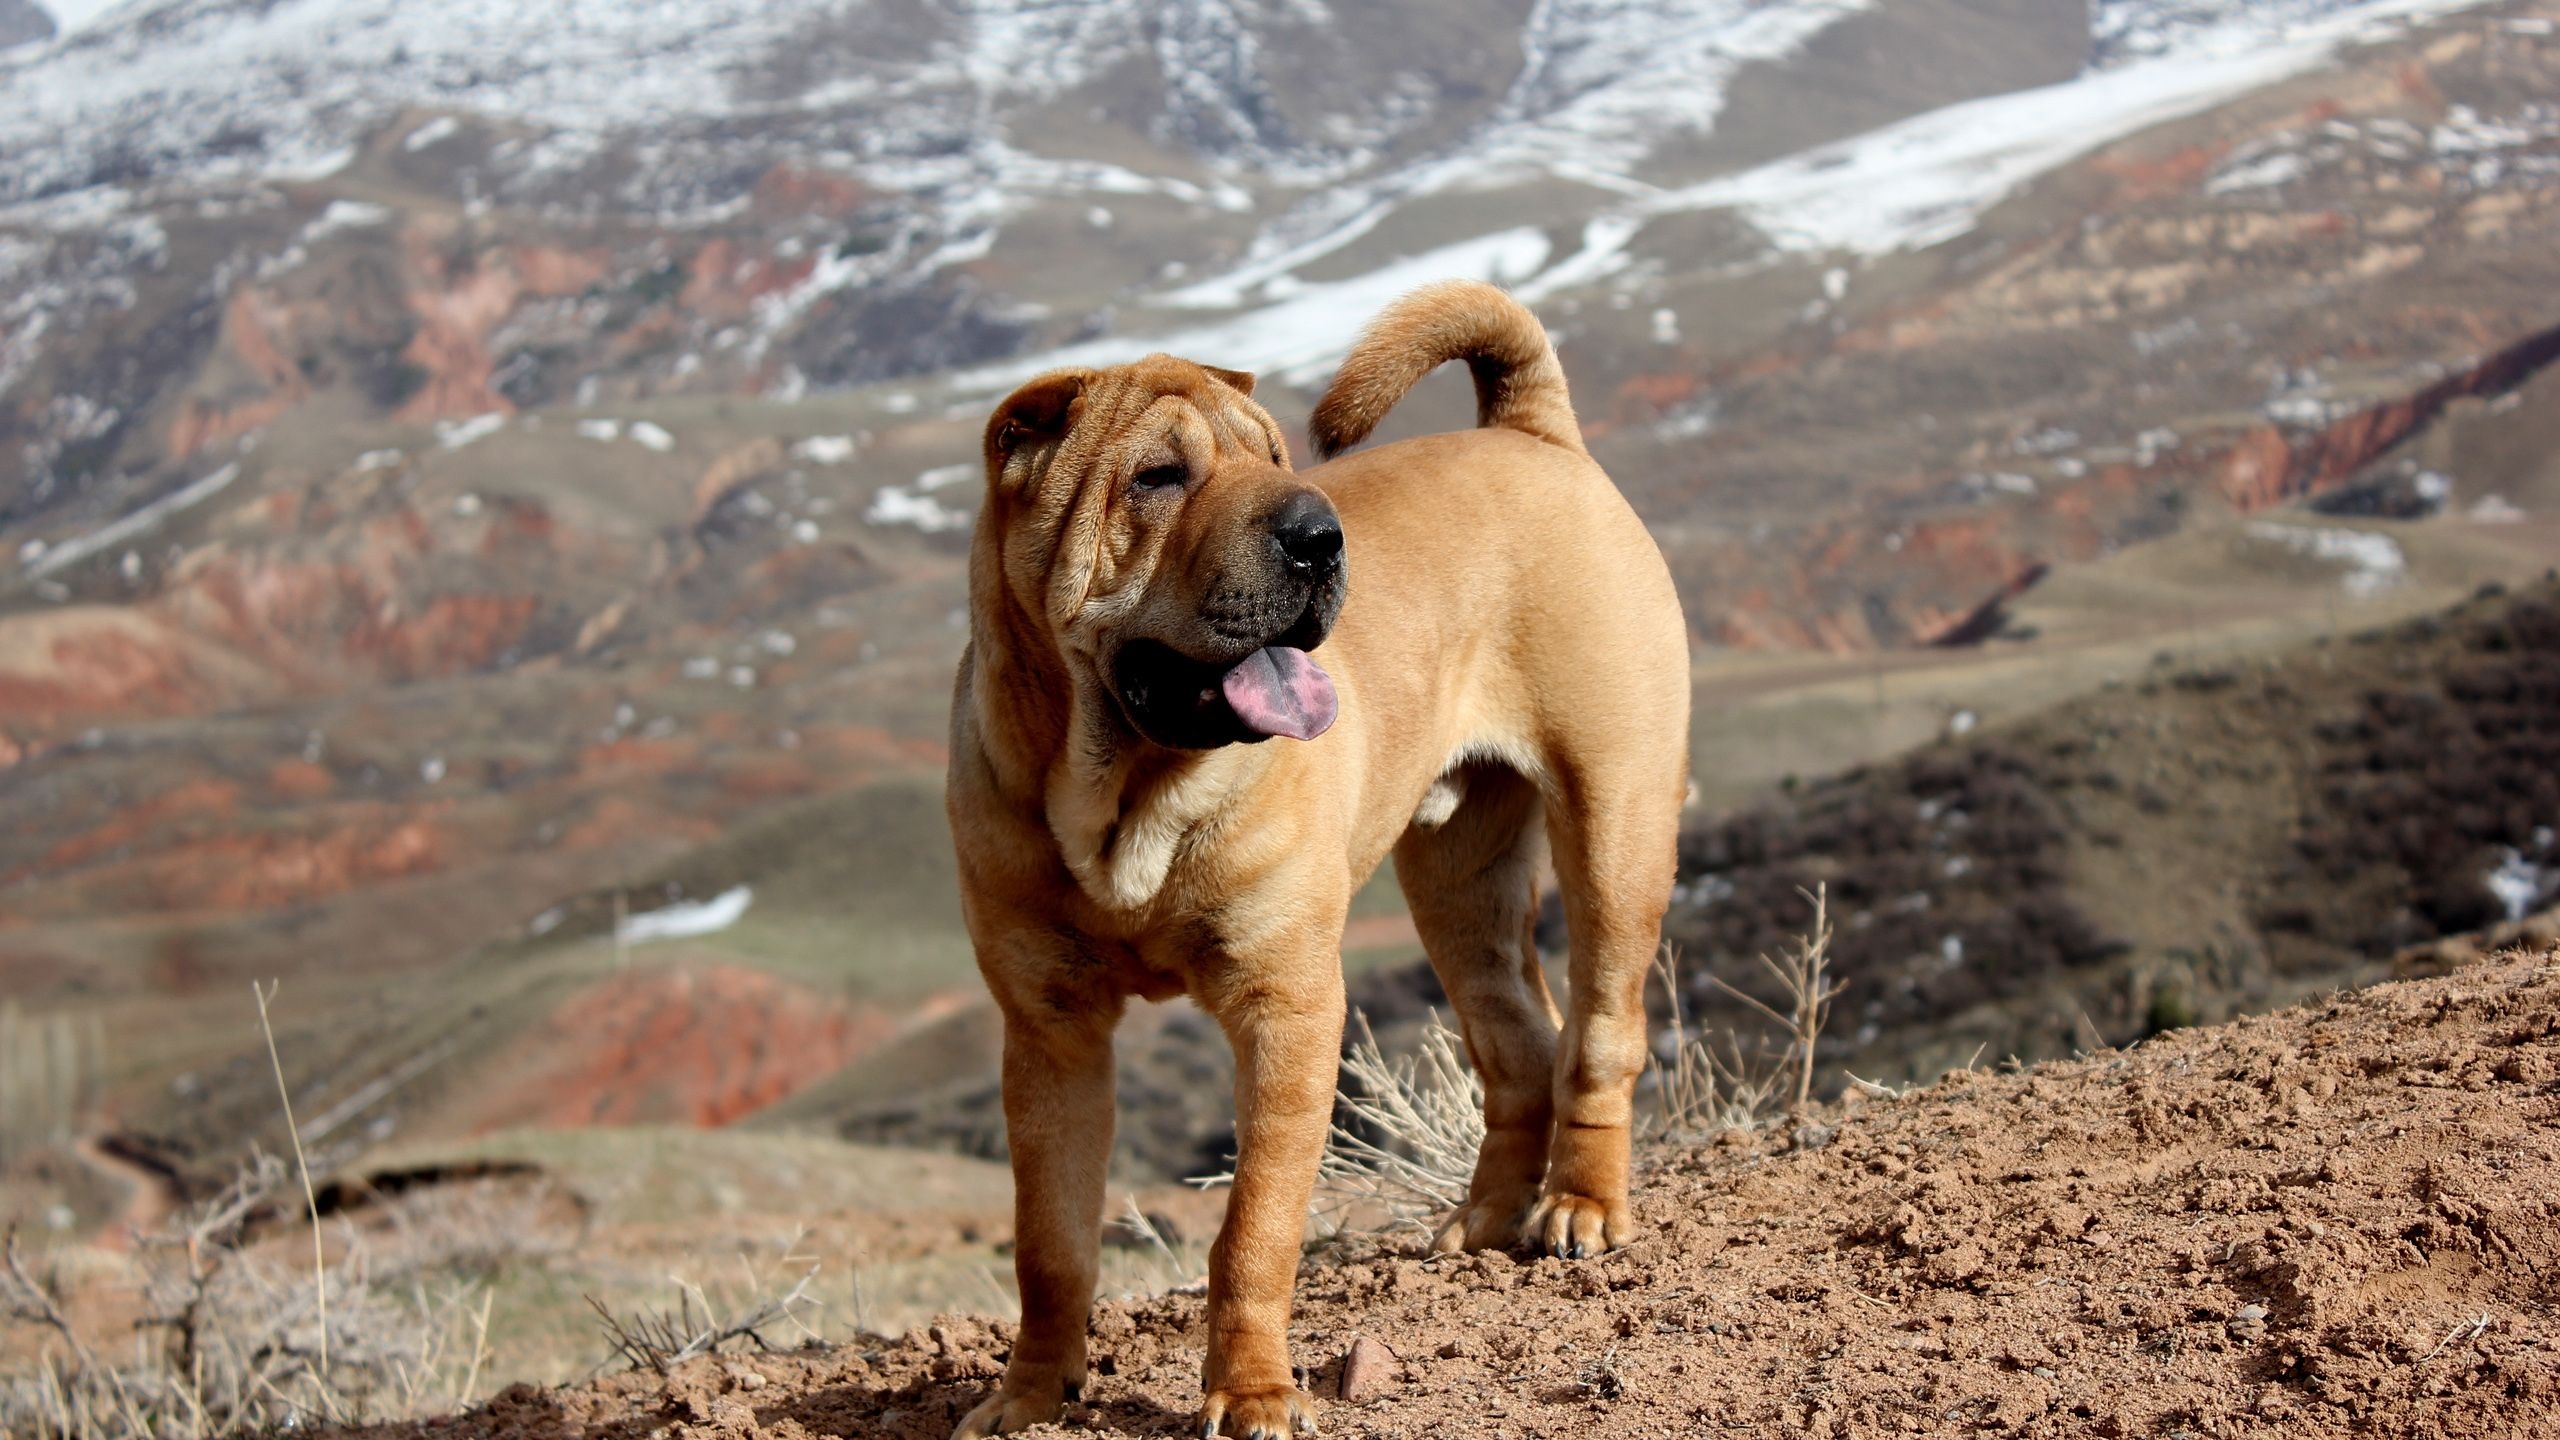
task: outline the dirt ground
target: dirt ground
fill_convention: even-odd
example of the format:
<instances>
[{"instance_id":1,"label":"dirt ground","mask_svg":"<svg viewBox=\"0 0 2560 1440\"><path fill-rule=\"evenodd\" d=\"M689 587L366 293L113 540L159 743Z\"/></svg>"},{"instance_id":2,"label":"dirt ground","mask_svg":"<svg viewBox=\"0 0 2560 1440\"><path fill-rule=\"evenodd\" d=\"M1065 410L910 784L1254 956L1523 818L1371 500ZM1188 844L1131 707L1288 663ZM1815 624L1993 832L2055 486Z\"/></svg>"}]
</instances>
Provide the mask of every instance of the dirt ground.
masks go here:
<instances>
[{"instance_id":1,"label":"dirt ground","mask_svg":"<svg viewBox=\"0 0 2560 1440\"><path fill-rule=\"evenodd\" d=\"M2056 1436L2419 1435L2456 1439L2560 1432L2560 955L2521 955L2018 1073L1963 1072L1898 1098L1870 1099L1812 1121L1644 1157L1639 1204L1649 1235L1621 1253L1579 1264L1495 1254L1426 1260L1411 1241L1372 1240L1304 1267L1293 1339L1331 1434L1362 1438L2013 1433ZM468 1415L365 1432L373 1440L449 1437L939 1440L999 1372L1009 1328L953 1316L891 1343L701 1359L667 1380L636 1373L565 1391L516 1386ZM1180 1294L1096 1311L1094 1376L1064 1435L1188 1434L1197 1393L1203 1302ZM1340 1396L1346 1352L1364 1336L1393 1357Z\"/></svg>"}]
</instances>

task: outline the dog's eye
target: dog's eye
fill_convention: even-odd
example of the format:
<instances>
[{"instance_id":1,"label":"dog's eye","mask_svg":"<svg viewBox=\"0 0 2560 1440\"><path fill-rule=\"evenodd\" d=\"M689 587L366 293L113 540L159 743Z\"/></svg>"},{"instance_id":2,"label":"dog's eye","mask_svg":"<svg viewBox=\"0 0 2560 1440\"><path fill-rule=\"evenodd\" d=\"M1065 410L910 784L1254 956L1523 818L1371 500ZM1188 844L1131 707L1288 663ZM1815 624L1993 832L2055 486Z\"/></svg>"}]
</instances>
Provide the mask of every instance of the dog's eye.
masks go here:
<instances>
[{"instance_id":1,"label":"dog's eye","mask_svg":"<svg viewBox=\"0 0 2560 1440\"><path fill-rule=\"evenodd\" d=\"M1167 464L1150 467L1140 471L1132 478L1132 488L1142 491L1179 487L1186 483L1188 476L1187 468L1180 464Z\"/></svg>"}]
</instances>

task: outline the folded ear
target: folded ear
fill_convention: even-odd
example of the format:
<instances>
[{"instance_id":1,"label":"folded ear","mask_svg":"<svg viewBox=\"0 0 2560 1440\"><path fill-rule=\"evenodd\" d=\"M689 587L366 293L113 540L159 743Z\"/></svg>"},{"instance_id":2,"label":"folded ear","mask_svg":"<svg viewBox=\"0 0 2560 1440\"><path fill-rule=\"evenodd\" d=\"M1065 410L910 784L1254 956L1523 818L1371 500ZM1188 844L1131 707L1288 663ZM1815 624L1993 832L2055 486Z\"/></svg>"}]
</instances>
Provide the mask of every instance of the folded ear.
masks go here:
<instances>
[{"instance_id":1,"label":"folded ear","mask_svg":"<svg viewBox=\"0 0 2560 1440\"><path fill-rule=\"evenodd\" d=\"M1000 475L1008 459L1025 446L1062 439L1072 423L1071 410L1093 372L1084 368L1049 372L1030 380L1010 395L992 413L985 432L984 451L992 475Z\"/></svg>"},{"instance_id":2,"label":"folded ear","mask_svg":"<svg viewBox=\"0 0 2560 1440\"><path fill-rule=\"evenodd\" d=\"M1252 395L1256 378L1252 373L1203 365L1204 370L1216 379L1248 397Z\"/></svg>"}]
</instances>

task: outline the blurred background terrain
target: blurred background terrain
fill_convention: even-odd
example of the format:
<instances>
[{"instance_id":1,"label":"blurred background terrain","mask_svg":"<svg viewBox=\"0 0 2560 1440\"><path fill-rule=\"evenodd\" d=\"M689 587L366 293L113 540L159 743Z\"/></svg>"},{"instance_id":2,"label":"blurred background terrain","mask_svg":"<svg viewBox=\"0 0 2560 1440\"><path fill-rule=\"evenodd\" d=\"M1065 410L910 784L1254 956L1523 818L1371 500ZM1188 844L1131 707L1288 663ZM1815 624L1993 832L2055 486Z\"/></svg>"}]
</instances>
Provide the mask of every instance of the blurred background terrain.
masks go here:
<instances>
[{"instance_id":1,"label":"blurred background terrain","mask_svg":"<svg viewBox=\"0 0 2560 1440\"><path fill-rule=\"evenodd\" d=\"M2560 4L2549 0L1597 0L1371 6L1332 0L395 3L391 0L0 0L0 1209L114 1315L130 1238L287 1140L249 982L279 979L276 1045L303 1132L349 1221L424 1194L516 1242L488 1273L506 1380L580 1374L603 1353L578 1303L821 1259L828 1334L1010 1303L993 1030L959 926L938 792L982 416L1038 368L1169 350L1263 375L1259 395L1293 431L1362 320L1408 286L1456 274L1509 284L1554 331L1593 449L1653 528L1679 579L1696 646L1696 805L1669 931L1708 1023L1742 1023L1707 984L1802 929L1818 881L1840 926L1839 1065L1887 1083L1989 1056L2065 1055L2381 977L2443 939L2532 921L2560 882ZM1216 1209L1172 1183L1222 1166L1225 1058L1210 1026L1171 1006L1125 1029L1120 1179L1170 1230L1204 1238ZM1387 1031L1437 998L1390 881L1362 895L1345 945L1357 1002ZM1468 423L1462 382L1443 375L1396 417L1394 434ZM1131 1250L1110 1283L1143 1286L1161 1257Z\"/></svg>"}]
</instances>

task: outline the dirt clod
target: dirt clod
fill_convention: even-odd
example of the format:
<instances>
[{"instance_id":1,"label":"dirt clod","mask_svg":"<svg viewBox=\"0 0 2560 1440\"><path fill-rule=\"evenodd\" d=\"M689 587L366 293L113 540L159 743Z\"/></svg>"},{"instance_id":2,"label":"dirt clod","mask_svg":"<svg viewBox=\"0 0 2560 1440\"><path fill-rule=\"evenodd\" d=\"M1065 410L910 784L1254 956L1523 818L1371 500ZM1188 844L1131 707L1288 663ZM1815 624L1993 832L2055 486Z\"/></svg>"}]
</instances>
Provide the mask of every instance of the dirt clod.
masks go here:
<instances>
[{"instance_id":1,"label":"dirt clod","mask_svg":"<svg viewBox=\"0 0 2560 1440\"><path fill-rule=\"evenodd\" d=\"M1388 1347L1369 1337L1361 1336L1355 1340L1344 1357L1339 1382L1340 1398L1346 1402L1356 1404L1379 1398L1395 1388L1398 1382L1398 1358Z\"/></svg>"}]
</instances>

